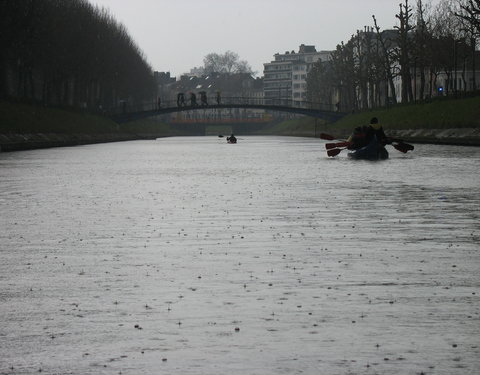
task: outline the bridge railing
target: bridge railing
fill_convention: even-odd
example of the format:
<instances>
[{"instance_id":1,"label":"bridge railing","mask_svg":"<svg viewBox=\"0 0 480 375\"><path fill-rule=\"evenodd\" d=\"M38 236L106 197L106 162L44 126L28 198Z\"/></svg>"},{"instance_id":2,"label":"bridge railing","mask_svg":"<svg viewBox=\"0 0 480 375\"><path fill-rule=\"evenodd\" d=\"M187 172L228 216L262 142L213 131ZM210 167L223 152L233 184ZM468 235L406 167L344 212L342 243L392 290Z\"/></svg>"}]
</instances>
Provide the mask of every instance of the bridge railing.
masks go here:
<instances>
[{"instance_id":1,"label":"bridge railing","mask_svg":"<svg viewBox=\"0 0 480 375\"><path fill-rule=\"evenodd\" d=\"M230 106L236 107L247 106L254 106L277 107L299 109L311 109L321 111L326 111L335 112L334 106L330 104L318 103L314 102L293 100L290 98L275 98L243 97L221 97L219 101L215 96L211 97L207 97L207 101L203 103L197 95L196 104L191 101L189 97L185 97L185 102L178 102L174 100L155 102L146 102L133 104L126 101L121 101L115 108L111 108L105 111L108 115L117 115L142 112L151 111L156 111L164 109L180 107L186 110L203 108L206 109L210 108L215 109L226 108ZM273 110L275 108L264 108Z\"/></svg>"}]
</instances>

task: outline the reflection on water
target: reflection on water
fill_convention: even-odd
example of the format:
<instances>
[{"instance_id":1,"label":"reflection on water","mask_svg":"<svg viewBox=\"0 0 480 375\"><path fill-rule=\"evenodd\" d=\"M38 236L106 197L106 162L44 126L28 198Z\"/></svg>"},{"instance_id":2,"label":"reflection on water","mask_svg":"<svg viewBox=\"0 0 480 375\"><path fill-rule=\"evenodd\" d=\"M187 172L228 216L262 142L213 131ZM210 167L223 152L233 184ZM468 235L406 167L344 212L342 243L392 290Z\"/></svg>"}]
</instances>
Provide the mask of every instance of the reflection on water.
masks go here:
<instances>
[{"instance_id":1,"label":"reflection on water","mask_svg":"<svg viewBox=\"0 0 480 375\"><path fill-rule=\"evenodd\" d=\"M480 179L478 175L479 148L419 145L413 153L401 154L392 149L389 160L381 162L350 161L344 155L328 160L322 141L302 138L246 137L233 146L218 137L176 138L0 154L0 321L0 374L58 373L93 374L351 374L403 374L407 373L474 374L480 366L479 247Z\"/></svg>"}]
</instances>

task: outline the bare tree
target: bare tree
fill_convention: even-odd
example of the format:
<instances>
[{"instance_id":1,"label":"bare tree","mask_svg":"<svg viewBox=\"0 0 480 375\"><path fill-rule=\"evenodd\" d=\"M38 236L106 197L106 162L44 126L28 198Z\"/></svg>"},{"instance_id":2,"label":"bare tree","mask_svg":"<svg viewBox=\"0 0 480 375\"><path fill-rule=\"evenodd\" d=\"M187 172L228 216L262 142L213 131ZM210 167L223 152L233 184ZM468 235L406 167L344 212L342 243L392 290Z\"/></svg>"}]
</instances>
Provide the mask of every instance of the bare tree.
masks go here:
<instances>
[{"instance_id":1,"label":"bare tree","mask_svg":"<svg viewBox=\"0 0 480 375\"><path fill-rule=\"evenodd\" d=\"M346 109L355 110L359 108L357 94L357 80L355 70L354 50L353 35L351 40L345 44L343 42L337 46L335 51L332 54L332 59L333 73L336 78L337 84L337 90L339 98L340 107Z\"/></svg>"},{"instance_id":2,"label":"bare tree","mask_svg":"<svg viewBox=\"0 0 480 375\"><path fill-rule=\"evenodd\" d=\"M98 108L114 107L122 99L139 104L146 100L152 99L155 87L152 70L141 51L128 34L124 26L118 23L106 10L95 7L86 0L0 0L0 7L0 96L9 97L52 105Z\"/></svg>"},{"instance_id":3,"label":"bare tree","mask_svg":"<svg viewBox=\"0 0 480 375\"><path fill-rule=\"evenodd\" d=\"M223 54L211 53L205 56L203 61L204 65L203 70L205 74L216 73L225 73L229 74L236 73L247 73L254 74L248 62L240 59L238 54L231 51L227 51Z\"/></svg>"},{"instance_id":4,"label":"bare tree","mask_svg":"<svg viewBox=\"0 0 480 375\"><path fill-rule=\"evenodd\" d=\"M460 10L454 14L465 22L465 26L464 30L469 34L472 54L472 61L473 83L473 89L476 90L476 49L478 38L480 35L480 0L458 0Z\"/></svg>"},{"instance_id":5,"label":"bare tree","mask_svg":"<svg viewBox=\"0 0 480 375\"><path fill-rule=\"evenodd\" d=\"M355 46L355 52L354 56L355 60L355 74L357 83L357 87L358 95L357 93L358 106L361 108L368 108L369 104L369 81L370 61L371 57L370 54L371 40L370 35L366 32L361 32L357 29L357 33L352 40Z\"/></svg>"},{"instance_id":6,"label":"bare tree","mask_svg":"<svg viewBox=\"0 0 480 375\"><path fill-rule=\"evenodd\" d=\"M466 69L469 61L467 51L467 40L470 39L472 70L475 70L474 49L479 33L478 27L480 0L442 0L438 6L432 10L431 3L417 0L415 14L408 0L404 0L396 17L400 23L392 30L381 31L375 16L373 16L375 35L370 27L360 31L345 44L342 42L332 54L332 59L329 66L316 65L307 78L307 94L310 100L317 99L325 99L332 96L333 90L338 97L342 108L349 109L365 108L382 104L381 95L386 95L384 102L390 99L396 104L395 76L400 75L402 82L402 103L410 102L418 97L422 99L433 95L433 90L437 85L437 78L443 71L446 75L446 92L456 91L458 81L456 73L460 72L466 89ZM427 92L427 72L430 73L429 82L430 93ZM421 80L417 86L417 79Z\"/></svg>"},{"instance_id":7,"label":"bare tree","mask_svg":"<svg viewBox=\"0 0 480 375\"><path fill-rule=\"evenodd\" d=\"M408 0L405 0L405 4L399 4L399 13L395 16L399 21L399 26L394 27L398 30L398 44L397 57L400 67L400 73L402 80L402 102L406 103L413 100L412 82L410 68L411 70L411 61L412 42L410 37L410 33L415 27L411 24L412 12L412 7L409 5Z\"/></svg>"},{"instance_id":8,"label":"bare tree","mask_svg":"<svg viewBox=\"0 0 480 375\"><path fill-rule=\"evenodd\" d=\"M384 69L385 75L391 95L387 100L391 98L392 101L395 105L397 101L396 98L396 91L393 79L394 79L394 74L392 70L392 49L391 45L387 44L388 42L383 36L378 25L376 18L373 14L372 16L374 21L374 26L377 33L377 39L380 43L381 48L383 55ZM388 94L388 90L386 90L387 96Z\"/></svg>"},{"instance_id":9,"label":"bare tree","mask_svg":"<svg viewBox=\"0 0 480 375\"><path fill-rule=\"evenodd\" d=\"M414 99L417 100L417 71L420 76L419 98L423 100L425 96L426 78L426 68L429 52L428 48L430 36L427 25L427 22L425 18L425 14L426 10L422 0L417 0L416 14L417 18L414 39Z\"/></svg>"},{"instance_id":10,"label":"bare tree","mask_svg":"<svg viewBox=\"0 0 480 375\"><path fill-rule=\"evenodd\" d=\"M463 17L455 16L462 12L460 5L459 0L442 0L433 10L431 17L432 48L431 52L432 56L430 69L435 81L439 71L444 71L447 77L446 84L446 93L457 92L458 71L461 70L461 77L464 83L464 88L467 88L466 72L468 68L468 63L471 62L471 70L475 72L475 53L476 37L471 25ZM472 83L475 87L475 75L474 73Z\"/></svg>"},{"instance_id":11,"label":"bare tree","mask_svg":"<svg viewBox=\"0 0 480 375\"><path fill-rule=\"evenodd\" d=\"M334 73L331 61L323 61L319 60L313 64L313 65L307 76L307 101L314 103L319 103L331 105L338 103L332 103L335 94L335 90L337 83L337 78Z\"/></svg>"},{"instance_id":12,"label":"bare tree","mask_svg":"<svg viewBox=\"0 0 480 375\"><path fill-rule=\"evenodd\" d=\"M461 11L455 15L467 21L470 26L472 31L476 36L480 36L480 0L459 0L459 4Z\"/></svg>"}]
</instances>

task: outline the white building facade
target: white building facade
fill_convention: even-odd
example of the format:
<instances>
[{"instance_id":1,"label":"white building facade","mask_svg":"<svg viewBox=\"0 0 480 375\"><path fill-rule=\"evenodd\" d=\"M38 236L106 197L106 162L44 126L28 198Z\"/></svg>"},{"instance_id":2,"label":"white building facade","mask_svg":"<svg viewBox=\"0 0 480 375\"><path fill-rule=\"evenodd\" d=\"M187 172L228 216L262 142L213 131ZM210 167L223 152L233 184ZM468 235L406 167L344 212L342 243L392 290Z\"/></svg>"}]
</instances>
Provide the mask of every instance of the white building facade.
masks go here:
<instances>
[{"instance_id":1,"label":"white building facade","mask_svg":"<svg viewBox=\"0 0 480 375\"><path fill-rule=\"evenodd\" d=\"M274 55L274 60L269 63L264 63L264 90L265 104L283 104L292 103L295 105L300 105L306 101L306 78L314 63L320 60L325 61L330 60L332 51L316 51L315 46L309 46L301 44L298 52L292 51Z\"/></svg>"}]
</instances>

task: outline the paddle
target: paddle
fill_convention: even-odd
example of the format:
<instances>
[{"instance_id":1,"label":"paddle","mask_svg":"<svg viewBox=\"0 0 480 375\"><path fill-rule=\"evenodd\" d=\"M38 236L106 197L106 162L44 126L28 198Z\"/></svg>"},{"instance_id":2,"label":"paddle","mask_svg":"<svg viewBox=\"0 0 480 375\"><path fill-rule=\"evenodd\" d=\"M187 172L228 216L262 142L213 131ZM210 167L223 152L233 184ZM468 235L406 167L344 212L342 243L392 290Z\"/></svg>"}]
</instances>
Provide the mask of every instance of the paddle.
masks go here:
<instances>
[{"instance_id":1,"label":"paddle","mask_svg":"<svg viewBox=\"0 0 480 375\"><path fill-rule=\"evenodd\" d=\"M409 151L414 151L414 146L410 144L404 142L403 140L395 138L387 138L389 143L397 150L403 153L407 153ZM344 148L340 149L336 149L339 147L347 147L351 144L349 142L343 141L345 142L328 143L324 146L326 146L328 156L335 156L339 154ZM325 133L320 133L320 139L327 140L333 140L337 139L333 136Z\"/></svg>"},{"instance_id":2,"label":"paddle","mask_svg":"<svg viewBox=\"0 0 480 375\"><path fill-rule=\"evenodd\" d=\"M330 157L333 157L337 155L343 150L346 148L334 148L336 149L331 149L327 151L327 155Z\"/></svg>"},{"instance_id":3,"label":"paddle","mask_svg":"<svg viewBox=\"0 0 480 375\"><path fill-rule=\"evenodd\" d=\"M414 150L414 146L410 144L404 142L403 140L394 138L388 138L388 141L391 142L396 142L397 144L398 145L393 145L396 149L402 152L412 151Z\"/></svg>"},{"instance_id":4,"label":"paddle","mask_svg":"<svg viewBox=\"0 0 480 375\"><path fill-rule=\"evenodd\" d=\"M351 144L350 142L337 142L339 143L334 143L326 144L326 147L328 156L334 157ZM414 146L403 142L398 142L400 143L394 144L392 142L392 146L397 150L403 153L414 150ZM341 147L342 148L337 148L337 147Z\"/></svg>"},{"instance_id":5,"label":"paddle","mask_svg":"<svg viewBox=\"0 0 480 375\"><path fill-rule=\"evenodd\" d=\"M351 144L351 142L343 141L342 142L330 143L325 144L325 146L327 150L327 156L332 157L336 156L347 147ZM338 139L333 136L325 133L320 133L320 139L327 140L333 140ZM340 147L342 148L337 148Z\"/></svg>"},{"instance_id":6,"label":"paddle","mask_svg":"<svg viewBox=\"0 0 480 375\"><path fill-rule=\"evenodd\" d=\"M414 146L400 141L400 142L396 144L392 144L394 148L403 153L407 153L408 151L412 151L414 150Z\"/></svg>"},{"instance_id":7,"label":"paddle","mask_svg":"<svg viewBox=\"0 0 480 375\"><path fill-rule=\"evenodd\" d=\"M327 140L335 140L336 138L330 135L324 133L320 133L320 139Z\"/></svg>"},{"instance_id":8,"label":"paddle","mask_svg":"<svg viewBox=\"0 0 480 375\"><path fill-rule=\"evenodd\" d=\"M326 143L325 146L327 150L339 147L347 147L351 145L351 142L339 142L335 143Z\"/></svg>"},{"instance_id":9,"label":"paddle","mask_svg":"<svg viewBox=\"0 0 480 375\"><path fill-rule=\"evenodd\" d=\"M403 140L395 138L387 138L389 143L395 142L398 144L393 144L393 147L399 151L405 153L409 151L413 151L414 150L414 146L404 142ZM331 149L337 147L341 147L348 146L347 142L337 142L339 143L331 144L326 144L326 148ZM321 133L319 138L326 140L334 140L337 139L333 136L325 133Z\"/></svg>"}]
</instances>

